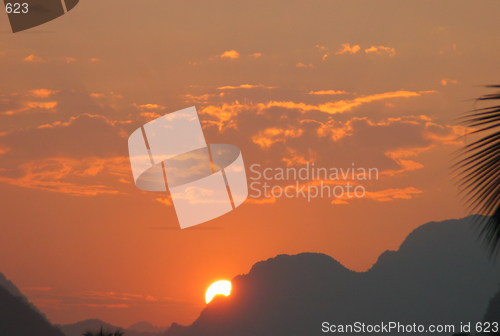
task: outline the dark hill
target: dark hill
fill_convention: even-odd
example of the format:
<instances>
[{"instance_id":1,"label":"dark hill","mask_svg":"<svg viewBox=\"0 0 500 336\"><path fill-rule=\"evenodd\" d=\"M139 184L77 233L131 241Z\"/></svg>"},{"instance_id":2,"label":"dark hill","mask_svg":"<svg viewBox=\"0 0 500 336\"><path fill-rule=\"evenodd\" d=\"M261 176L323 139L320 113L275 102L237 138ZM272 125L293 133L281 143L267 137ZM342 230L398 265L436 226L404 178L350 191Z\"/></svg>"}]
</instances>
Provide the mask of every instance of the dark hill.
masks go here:
<instances>
[{"instance_id":1,"label":"dark hill","mask_svg":"<svg viewBox=\"0 0 500 336\"><path fill-rule=\"evenodd\" d=\"M231 296L217 298L203 310L200 316L191 326L175 330L175 336L301 336L324 335L321 323L344 324L357 322L374 323L394 321L404 323L429 325L438 323L453 324L458 327L462 321L482 322L491 299L497 291L500 278L500 264L490 261L478 237L471 217L460 220L451 220L423 225L410 234L398 251L389 251L383 254L373 268L366 272L358 273L348 270L327 255L307 253L293 256L284 255L256 264L247 275L239 276L233 279L233 292ZM174 335L168 331L165 335Z\"/></svg>"},{"instance_id":2,"label":"dark hill","mask_svg":"<svg viewBox=\"0 0 500 336\"><path fill-rule=\"evenodd\" d=\"M122 328L111 325L98 319L87 319L89 320L80 321L76 323L71 324L61 325L59 327L63 332L65 336L80 336L84 333L88 331L94 332L98 331L102 328L105 331L113 332L117 330L123 330Z\"/></svg>"},{"instance_id":3,"label":"dark hill","mask_svg":"<svg viewBox=\"0 0 500 336\"><path fill-rule=\"evenodd\" d=\"M17 296L12 294L13 289L11 288L7 289L0 285L0 335L3 336L64 336L64 334L57 328L51 325L44 316L34 309L30 303L22 296ZM16 288L14 293L20 293Z\"/></svg>"},{"instance_id":4,"label":"dark hill","mask_svg":"<svg viewBox=\"0 0 500 336\"><path fill-rule=\"evenodd\" d=\"M80 336L89 331L92 332L98 332L101 328L107 332L123 331L125 332L124 336L160 336L160 331L153 332L151 331L147 331L135 330L132 328L127 329L107 323L98 319L90 319L71 324L60 325L58 326L63 332L65 336ZM140 326L145 324L139 324Z\"/></svg>"}]
</instances>

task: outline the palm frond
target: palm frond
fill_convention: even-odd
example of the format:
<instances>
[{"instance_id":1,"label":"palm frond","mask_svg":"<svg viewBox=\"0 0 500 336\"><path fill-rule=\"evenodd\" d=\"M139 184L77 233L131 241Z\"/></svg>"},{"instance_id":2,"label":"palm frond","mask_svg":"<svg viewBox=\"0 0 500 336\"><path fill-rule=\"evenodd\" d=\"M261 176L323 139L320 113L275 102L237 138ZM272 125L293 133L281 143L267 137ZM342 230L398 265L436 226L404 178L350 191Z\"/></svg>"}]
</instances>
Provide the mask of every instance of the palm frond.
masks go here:
<instances>
[{"instance_id":1,"label":"palm frond","mask_svg":"<svg viewBox=\"0 0 500 336\"><path fill-rule=\"evenodd\" d=\"M495 254L500 251L500 124L500 103L491 106L475 109L464 115L461 119L461 124L474 129L469 134L483 135L480 139L466 145L459 153L460 158L454 166L460 179L459 187L464 194L471 210L489 216L481 220L481 233L491 253ZM500 101L500 92L485 95L477 99L478 102ZM488 88L499 89L500 85L492 85Z\"/></svg>"}]
</instances>

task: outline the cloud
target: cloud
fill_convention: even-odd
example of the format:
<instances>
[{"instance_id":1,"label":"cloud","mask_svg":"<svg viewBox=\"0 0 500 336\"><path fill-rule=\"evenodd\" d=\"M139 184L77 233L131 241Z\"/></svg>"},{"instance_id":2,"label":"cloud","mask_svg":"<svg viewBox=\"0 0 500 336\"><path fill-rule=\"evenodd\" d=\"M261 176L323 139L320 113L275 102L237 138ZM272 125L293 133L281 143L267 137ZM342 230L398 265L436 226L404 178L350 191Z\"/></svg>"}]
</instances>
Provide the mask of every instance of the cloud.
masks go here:
<instances>
[{"instance_id":1,"label":"cloud","mask_svg":"<svg viewBox=\"0 0 500 336\"><path fill-rule=\"evenodd\" d=\"M173 204L171 198L157 198L154 200L164 205L168 206L172 206Z\"/></svg>"},{"instance_id":2,"label":"cloud","mask_svg":"<svg viewBox=\"0 0 500 336\"><path fill-rule=\"evenodd\" d=\"M10 148L9 148L5 146L0 145L0 156L6 154L10 151Z\"/></svg>"},{"instance_id":3,"label":"cloud","mask_svg":"<svg viewBox=\"0 0 500 336\"><path fill-rule=\"evenodd\" d=\"M61 103L65 108L65 112L69 112L73 115L84 114L90 111L95 114L112 114L116 112L122 115L133 116L137 114L129 107L134 106L133 102L128 101L124 99L125 97L121 93L112 91L102 92L96 91L72 92L71 93L65 92L65 95L60 95ZM83 102L86 105L82 105ZM74 113L78 111L80 113Z\"/></svg>"},{"instance_id":4,"label":"cloud","mask_svg":"<svg viewBox=\"0 0 500 336\"><path fill-rule=\"evenodd\" d=\"M298 151L292 148L287 148L287 156L282 159L282 162L286 164L286 166L290 167L295 166L301 166L315 162L318 158L318 156L316 152L309 148L307 154L307 155L302 154L298 153Z\"/></svg>"},{"instance_id":5,"label":"cloud","mask_svg":"<svg viewBox=\"0 0 500 336\"><path fill-rule=\"evenodd\" d=\"M7 116L11 116L19 114L28 113L48 113L46 112L53 113L58 111L56 109L58 105L58 101L26 101L21 103L21 106L17 108L8 110L0 113Z\"/></svg>"},{"instance_id":6,"label":"cloud","mask_svg":"<svg viewBox=\"0 0 500 336\"><path fill-rule=\"evenodd\" d=\"M325 52L329 50L329 47L317 44L316 46L315 44L315 48L316 48L320 51Z\"/></svg>"},{"instance_id":7,"label":"cloud","mask_svg":"<svg viewBox=\"0 0 500 336\"><path fill-rule=\"evenodd\" d=\"M340 119L334 116L348 112L356 114L360 107L373 102L403 98L419 97L423 95L434 93L434 91L392 91L317 104L287 101L270 101L262 103L241 103L237 101L218 105L209 105L200 109L201 120L205 127L215 126L219 134L238 130L240 135L245 137L241 141L249 140L262 149L268 149L275 145L287 143L293 141L293 149L307 142L314 151L314 144L318 142L317 146L325 147L324 141L338 142L347 137L357 137L366 132L373 132L377 129L405 128L410 127L404 125L414 125L415 129L409 129L407 134L419 139L418 146L425 147L431 143L452 145L456 132L448 126L433 126L430 118L423 116L407 116L387 118L379 121L372 121L366 117L344 116ZM389 158L393 164L391 169L400 172L417 169L419 165L401 157L388 157L385 153L395 149L390 147L378 152L381 157ZM308 149L298 151L294 157L290 156L290 152L282 148L280 153L275 155L282 158L289 158L288 162L299 161L299 155L307 159ZM298 143L298 138L303 134L304 138ZM294 131L283 132L277 131L281 129ZM288 124L282 127L286 119ZM329 154L321 153L319 157ZM413 146L409 143L402 146ZM367 148L372 145L368 141ZM373 137L381 135L370 135Z\"/></svg>"},{"instance_id":8,"label":"cloud","mask_svg":"<svg viewBox=\"0 0 500 336\"><path fill-rule=\"evenodd\" d=\"M309 63L309 64L304 63L300 62L295 64L295 67L300 68L314 68L314 65Z\"/></svg>"},{"instance_id":9,"label":"cloud","mask_svg":"<svg viewBox=\"0 0 500 336\"><path fill-rule=\"evenodd\" d=\"M418 162L413 160L409 160L408 157L415 157L422 153L428 151L434 146L432 145L422 147L410 148L390 150L384 154L398 164L399 168L397 169L388 170L384 171L381 175L388 176L394 176L399 175L403 173L410 172L416 170L423 169L424 165Z\"/></svg>"},{"instance_id":10,"label":"cloud","mask_svg":"<svg viewBox=\"0 0 500 336\"><path fill-rule=\"evenodd\" d=\"M159 114L155 112L142 112L141 111L140 116L148 120L152 120L161 117L161 114Z\"/></svg>"},{"instance_id":11,"label":"cloud","mask_svg":"<svg viewBox=\"0 0 500 336\"><path fill-rule=\"evenodd\" d=\"M346 54L354 54L358 53L361 49L362 48L358 45L352 45L352 47L349 43L346 43L342 44L340 49L335 53L337 55Z\"/></svg>"},{"instance_id":12,"label":"cloud","mask_svg":"<svg viewBox=\"0 0 500 336\"><path fill-rule=\"evenodd\" d=\"M130 305L126 304L97 304L86 303L82 304L76 304L72 306L78 306L91 308L95 308L114 309L119 309L130 308Z\"/></svg>"},{"instance_id":13,"label":"cloud","mask_svg":"<svg viewBox=\"0 0 500 336\"><path fill-rule=\"evenodd\" d=\"M95 115L86 113L81 115L72 117L67 121L63 122L64 121L57 121L50 123L41 125L37 127L38 129L53 128L69 127L87 121L94 121L97 123L101 123L106 124L112 126L119 124L128 123L128 121L122 122L124 121L114 121L109 119L104 116L100 115Z\"/></svg>"},{"instance_id":14,"label":"cloud","mask_svg":"<svg viewBox=\"0 0 500 336\"><path fill-rule=\"evenodd\" d=\"M183 97L185 102L188 103L192 104L192 103L196 104L200 104L207 103L211 100L216 97L223 97L224 93L222 91L221 93L213 94L200 94L202 95L185 94Z\"/></svg>"},{"instance_id":15,"label":"cloud","mask_svg":"<svg viewBox=\"0 0 500 336\"><path fill-rule=\"evenodd\" d=\"M160 305L176 303L181 304L189 302L180 298L168 297L161 297L148 294L110 291L81 291L69 293L51 290L52 291L35 291L30 294L30 299L37 307L49 307L53 309L67 309L75 307L82 307L94 309L126 309L134 307L138 307L141 309L150 309L152 305Z\"/></svg>"},{"instance_id":16,"label":"cloud","mask_svg":"<svg viewBox=\"0 0 500 336\"><path fill-rule=\"evenodd\" d=\"M388 99L418 97L427 94L435 93L435 91L406 91L402 90L400 91L395 91L369 95L358 97L354 99L333 101L317 105L302 103L298 103L290 101L272 101L264 104L260 104L260 108L281 107L289 109L297 109L303 112L312 111L318 111L330 114L337 114L350 111L354 108L369 103Z\"/></svg>"},{"instance_id":17,"label":"cloud","mask_svg":"<svg viewBox=\"0 0 500 336\"><path fill-rule=\"evenodd\" d=\"M456 84L460 83L458 82L460 81L448 78L444 78L442 79L441 79L440 83L442 86L446 86Z\"/></svg>"},{"instance_id":18,"label":"cloud","mask_svg":"<svg viewBox=\"0 0 500 336\"><path fill-rule=\"evenodd\" d=\"M260 58L264 55L261 53L257 52L252 54L249 56L252 58Z\"/></svg>"},{"instance_id":19,"label":"cloud","mask_svg":"<svg viewBox=\"0 0 500 336\"><path fill-rule=\"evenodd\" d=\"M401 116L382 119L377 112L370 118L365 115L373 108L359 109L364 105L374 102L403 98L419 97L434 91L392 91L334 100L319 104L308 102L316 100L315 96L334 96L344 91L338 90L318 90L302 96L305 101L266 101L259 103L233 101L229 103L202 105L199 111L201 120L212 143L222 140L237 144L245 148L250 162L263 160L287 166L295 166L310 162L321 162L325 165L330 165L333 158L339 163L352 162L378 167L389 178L423 168L417 157L407 157L396 151L417 149L430 150L432 145L451 143L453 132L445 125L434 124L430 118ZM64 120L47 123L34 128L16 130L0 136L0 146L12 149L1 156L11 169L1 172L2 182L22 187L61 193L76 196L89 196L122 193L132 187L127 156L126 138L141 120L135 112L137 120L133 122L129 120L118 121L97 115L84 114ZM141 118L155 118L159 109L166 108L156 102L132 105L142 113ZM219 91L235 91L270 87L263 84L243 84L217 87ZM232 92L207 93L206 102L224 98ZM102 99L108 95L98 94L95 99ZM394 142L394 138L398 138L398 148ZM79 164L82 160L88 164Z\"/></svg>"},{"instance_id":20,"label":"cloud","mask_svg":"<svg viewBox=\"0 0 500 336\"><path fill-rule=\"evenodd\" d=\"M237 144L246 150L246 157L249 162L262 163L269 167L284 167L300 166L312 162L321 167L344 167L356 162L356 166L378 168L382 180L390 180L397 176L410 176L415 171L428 168L418 159L422 153L430 151L439 146L457 146L451 140L457 137L457 131L453 126L436 124L430 117L423 115L401 115L393 117L384 117L368 107L364 110L358 109L362 104L386 99L418 97L431 92L395 91L359 97L361 101L354 99L342 102L341 107L347 106L353 111L349 115L340 113L330 114L331 109L318 105L304 103L282 104L267 103L247 104L238 103L206 106L202 111L201 119L207 129L207 136L217 142L222 140ZM418 195L416 190L404 188L397 193L393 189L391 194L381 192L370 194L371 198L380 201L390 197L397 199ZM251 145L255 145L257 150L251 150ZM375 181L372 186L378 186L379 182ZM209 131L213 125L215 133Z\"/></svg>"},{"instance_id":21,"label":"cloud","mask_svg":"<svg viewBox=\"0 0 500 336\"><path fill-rule=\"evenodd\" d=\"M48 292L53 290L53 288L52 287L44 286L35 286L33 287L23 287L22 290L28 292Z\"/></svg>"},{"instance_id":22,"label":"cloud","mask_svg":"<svg viewBox=\"0 0 500 336\"><path fill-rule=\"evenodd\" d=\"M423 135L432 141L437 143L441 143L447 145L456 145L463 146L465 141L466 140L462 137L467 133L467 129L465 127L457 125L447 126L440 125L432 122L427 123L427 132Z\"/></svg>"},{"instance_id":23,"label":"cloud","mask_svg":"<svg viewBox=\"0 0 500 336\"><path fill-rule=\"evenodd\" d=\"M100 115L82 114L63 121L57 121L28 128L16 129L0 136L0 146L5 146L13 149L4 156L4 160L14 160L18 163L41 159L59 157L80 159L85 157L106 158L127 155L126 138L135 127L129 120L121 121L111 120Z\"/></svg>"},{"instance_id":24,"label":"cloud","mask_svg":"<svg viewBox=\"0 0 500 336\"><path fill-rule=\"evenodd\" d=\"M379 45L381 46L372 46L364 50L366 54L375 54L382 55L384 54L389 56L390 57L394 57L396 54L396 50L395 48Z\"/></svg>"},{"instance_id":25,"label":"cloud","mask_svg":"<svg viewBox=\"0 0 500 336\"><path fill-rule=\"evenodd\" d=\"M110 300L115 301L138 302L157 302L161 300L158 297L146 294L129 293L125 292L105 291L84 291L81 296L89 299L96 300Z\"/></svg>"},{"instance_id":26,"label":"cloud","mask_svg":"<svg viewBox=\"0 0 500 336\"><path fill-rule=\"evenodd\" d=\"M52 110L59 105L57 101L47 101L43 102L37 101L29 101L24 103L24 105L29 109L35 109Z\"/></svg>"},{"instance_id":27,"label":"cloud","mask_svg":"<svg viewBox=\"0 0 500 336\"><path fill-rule=\"evenodd\" d=\"M140 112L140 116L146 119L151 120L155 119L161 116L162 114L156 112L158 111L162 111L166 109L166 107L162 105L149 103L150 104L133 104Z\"/></svg>"},{"instance_id":28,"label":"cloud","mask_svg":"<svg viewBox=\"0 0 500 336\"><path fill-rule=\"evenodd\" d=\"M381 45L368 47L363 50L361 46L356 44L357 45L352 45L348 43L345 43L341 45L341 48L334 54L337 55L348 54L353 55L362 52L366 54L386 55L393 58L396 54L396 49L391 47ZM328 58L328 54L323 55L323 60L327 60L325 59Z\"/></svg>"},{"instance_id":29,"label":"cloud","mask_svg":"<svg viewBox=\"0 0 500 336\"><path fill-rule=\"evenodd\" d=\"M143 104L139 105L134 105L142 111L147 110L162 110L166 109L166 107L158 104Z\"/></svg>"},{"instance_id":30,"label":"cloud","mask_svg":"<svg viewBox=\"0 0 500 336\"><path fill-rule=\"evenodd\" d=\"M227 90L246 89L253 89L260 88L269 89L273 89L277 87L262 85L264 84L241 84L243 85L233 86L223 86L216 88L219 90Z\"/></svg>"},{"instance_id":31,"label":"cloud","mask_svg":"<svg viewBox=\"0 0 500 336\"><path fill-rule=\"evenodd\" d=\"M220 132L232 128L237 129L236 117L244 111L248 110L248 105L243 104L236 102L232 104L223 104L219 106L214 105L210 105L203 108L199 110L200 115L208 116L211 119L203 118L202 123L206 125L212 125L217 127Z\"/></svg>"},{"instance_id":32,"label":"cloud","mask_svg":"<svg viewBox=\"0 0 500 336\"><path fill-rule=\"evenodd\" d=\"M369 191L366 192L365 198L374 200L380 202L387 202L399 199L410 199L418 195L423 193L423 191L417 188L413 187L407 187L405 188L391 188L383 190L371 192Z\"/></svg>"},{"instance_id":33,"label":"cloud","mask_svg":"<svg viewBox=\"0 0 500 336\"><path fill-rule=\"evenodd\" d=\"M226 59L238 59L240 58L240 54L238 51L234 50L228 50L219 55L219 58Z\"/></svg>"},{"instance_id":34,"label":"cloud","mask_svg":"<svg viewBox=\"0 0 500 336\"><path fill-rule=\"evenodd\" d=\"M41 88L43 89L40 89L30 90L29 93L31 96L38 98L49 98L59 92L55 90L45 89Z\"/></svg>"},{"instance_id":35,"label":"cloud","mask_svg":"<svg viewBox=\"0 0 500 336\"><path fill-rule=\"evenodd\" d=\"M33 54L26 56L23 60L24 62L31 63L44 63L45 61L44 59L40 57Z\"/></svg>"},{"instance_id":36,"label":"cloud","mask_svg":"<svg viewBox=\"0 0 500 336\"><path fill-rule=\"evenodd\" d=\"M272 145L279 142L286 143L288 138L295 138L299 137L303 134L303 130L299 129L294 129L272 128L268 128L263 131L261 131L256 135L252 137L252 142L264 149L268 148Z\"/></svg>"},{"instance_id":37,"label":"cloud","mask_svg":"<svg viewBox=\"0 0 500 336\"><path fill-rule=\"evenodd\" d=\"M351 121L356 119L352 119L346 122L339 122L332 119L323 122L315 120L306 120L300 121L304 124L312 123L312 124L316 125L316 133L319 138L328 137L333 141L337 141L341 139L346 136L352 135L352 130L353 130Z\"/></svg>"},{"instance_id":38,"label":"cloud","mask_svg":"<svg viewBox=\"0 0 500 336\"><path fill-rule=\"evenodd\" d=\"M349 92L342 90L319 90L317 91L309 91L308 95L309 94L312 95L337 95L348 94Z\"/></svg>"},{"instance_id":39,"label":"cloud","mask_svg":"<svg viewBox=\"0 0 500 336\"><path fill-rule=\"evenodd\" d=\"M307 193L308 190L311 190L311 195L313 200L321 194L320 198L329 198L331 204L338 205L343 205L364 199L372 200L378 202L388 202L398 200L409 200L424 192L416 187L390 188L374 191L368 191L365 184L361 181L346 179L335 180L329 179L313 179L304 181L285 181L281 184L277 184L271 183L272 186L280 185L280 190L290 190L287 192L299 191ZM250 198L248 203L257 204L272 204L278 202L271 188L267 188L267 194L262 190L260 198ZM363 187L364 193L356 192L357 197L353 193L356 187ZM349 192L341 192L334 191L338 186L345 190L352 190ZM306 167L304 163L301 167ZM375 174L371 176L375 179Z\"/></svg>"},{"instance_id":40,"label":"cloud","mask_svg":"<svg viewBox=\"0 0 500 336\"><path fill-rule=\"evenodd\" d=\"M24 188L33 189L66 194L73 196L95 196L105 194L120 194L119 190L107 183L97 184L95 182L97 176L106 173L126 179L129 177L129 165L128 158L124 157L103 159L87 158L84 160L78 160L66 158L56 158L33 161L23 164L19 168L13 176L0 176L0 182L5 183Z\"/></svg>"},{"instance_id":41,"label":"cloud","mask_svg":"<svg viewBox=\"0 0 500 336\"><path fill-rule=\"evenodd\" d=\"M327 46L319 45L315 45L315 47L321 54L321 59L322 61L326 61L329 58L330 54L330 50Z\"/></svg>"},{"instance_id":42,"label":"cloud","mask_svg":"<svg viewBox=\"0 0 500 336\"><path fill-rule=\"evenodd\" d=\"M250 204L255 204L259 205L268 204L274 204L278 201L277 200L275 197L271 196L270 197L254 198L248 198L245 202L245 203Z\"/></svg>"},{"instance_id":43,"label":"cloud","mask_svg":"<svg viewBox=\"0 0 500 336\"><path fill-rule=\"evenodd\" d=\"M4 95L0 95L0 115L32 114L44 114L30 119L24 118L16 118L15 122L17 127L22 126L24 122L31 126L33 122L44 122L56 120L53 115L48 115L59 111L63 116L84 114L89 111L105 113L109 113L114 110L125 107L130 109L128 104L123 104L121 100L123 96L112 92L106 93L92 92L76 90L63 90L53 87L43 87L39 88L33 88L23 92L14 92ZM54 64L53 67L58 67Z\"/></svg>"},{"instance_id":44,"label":"cloud","mask_svg":"<svg viewBox=\"0 0 500 336\"><path fill-rule=\"evenodd\" d=\"M122 94L111 91L111 92L104 93L100 92L92 92L88 95L92 98L97 99L108 99L113 101L114 100L121 100L124 98Z\"/></svg>"},{"instance_id":45,"label":"cloud","mask_svg":"<svg viewBox=\"0 0 500 336\"><path fill-rule=\"evenodd\" d=\"M128 158L127 143L126 139L134 127L129 120L119 121L113 120L97 115L84 114L69 118L65 121L57 121L28 128L17 129L0 135L0 148L11 148L2 155L2 169L0 173L0 182L24 188L65 194L73 196L90 196L119 194L133 187L131 180L130 164Z\"/></svg>"},{"instance_id":46,"label":"cloud","mask_svg":"<svg viewBox=\"0 0 500 336\"><path fill-rule=\"evenodd\" d=\"M243 103L238 100L231 102L227 102L217 103L221 100L229 95L228 91L222 96L219 94L206 94L198 96L186 95L186 102L192 103L195 102L203 106L199 110L202 123L206 126L215 126L221 133L231 129L238 129L240 115L245 115L254 114L261 115L272 109L284 109L298 113L303 115L314 114L319 112L328 115L335 115L353 111L362 106L373 102L390 100L400 98L412 98L434 93L436 91L408 91L401 90L373 94L347 99L332 100L319 104L304 102L288 101L290 100L276 101L272 100L259 103L255 103L246 101ZM323 125L317 129L318 135L325 135L327 130L332 130L331 121L319 120L310 120L306 117L300 117L301 122L307 122L308 120ZM334 96L348 93L347 91L339 90L318 90L307 93L312 96ZM218 90L236 91L240 88L252 88L263 87L263 85L242 85L240 86L227 86L219 87ZM280 114L279 118L283 121L292 115L289 112ZM345 133L346 129L335 127L335 132L340 137L341 133Z\"/></svg>"}]
</instances>

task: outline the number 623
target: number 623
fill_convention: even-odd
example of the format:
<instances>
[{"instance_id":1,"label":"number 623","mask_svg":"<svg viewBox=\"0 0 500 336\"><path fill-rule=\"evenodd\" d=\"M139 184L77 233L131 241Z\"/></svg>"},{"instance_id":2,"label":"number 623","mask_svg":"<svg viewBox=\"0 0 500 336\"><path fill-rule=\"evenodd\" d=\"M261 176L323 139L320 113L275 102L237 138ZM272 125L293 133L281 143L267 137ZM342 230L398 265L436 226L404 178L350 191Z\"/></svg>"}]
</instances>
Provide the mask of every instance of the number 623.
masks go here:
<instances>
[{"instance_id":1,"label":"number 623","mask_svg":"<svg viewBox=\"0 0 500 336\"><path fill-rule=\"evenodd\" d=\"M27 3L21 3L15 2L13 3L7 3L5 7L7 14L27 14L29 11L29 4Z\"/></svg>"}]
</instances>

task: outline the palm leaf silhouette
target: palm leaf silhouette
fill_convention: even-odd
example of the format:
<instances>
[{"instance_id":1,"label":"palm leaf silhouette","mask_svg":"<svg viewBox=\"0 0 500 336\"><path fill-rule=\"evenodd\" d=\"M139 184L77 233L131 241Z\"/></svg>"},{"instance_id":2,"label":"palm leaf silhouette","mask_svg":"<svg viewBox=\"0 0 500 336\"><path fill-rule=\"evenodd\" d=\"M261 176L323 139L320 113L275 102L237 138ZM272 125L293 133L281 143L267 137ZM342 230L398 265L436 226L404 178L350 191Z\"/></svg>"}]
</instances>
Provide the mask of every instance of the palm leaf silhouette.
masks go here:
<instances>
[{"instance_id":1,"label":"palm leaf silhouette","mask_svg":"<svg viewBox=\"0 0 500 336\"><path fill-rule=\"evenodd\" d=\"M457 170L460 181L459 185L472 211L481 213L490 216L481 219L482 228L481 233L492 254L496 254L500 249L500 212L499 208L500 202L500 91L477 98L478 102L495 102L490 106L472 110L461 119L463 125L475 129L468 134L482 135L482 137L465 146L460 153L460 160L454 165ZM492 85L488 88L500 89L500 85Z\"/></svg>"}]
</instances>

